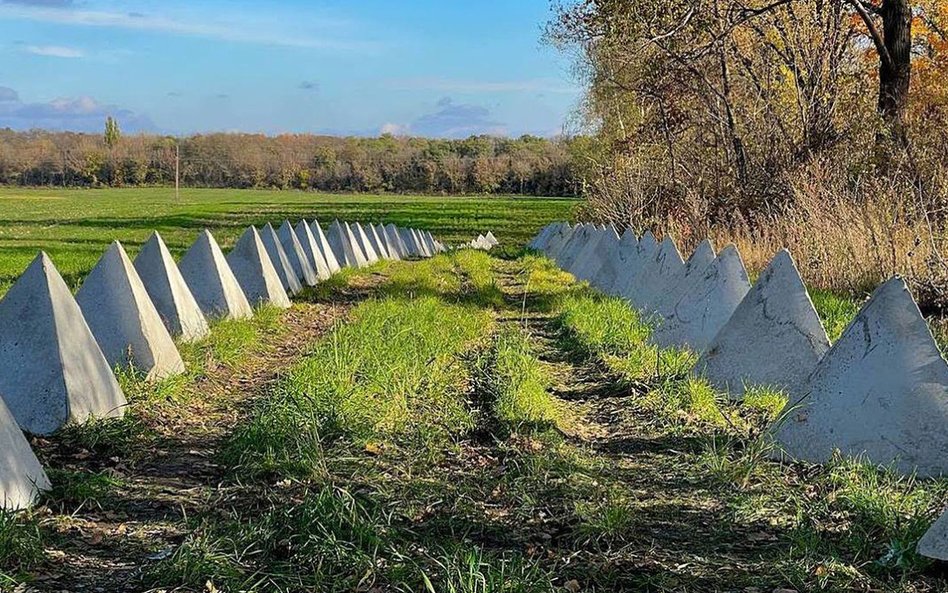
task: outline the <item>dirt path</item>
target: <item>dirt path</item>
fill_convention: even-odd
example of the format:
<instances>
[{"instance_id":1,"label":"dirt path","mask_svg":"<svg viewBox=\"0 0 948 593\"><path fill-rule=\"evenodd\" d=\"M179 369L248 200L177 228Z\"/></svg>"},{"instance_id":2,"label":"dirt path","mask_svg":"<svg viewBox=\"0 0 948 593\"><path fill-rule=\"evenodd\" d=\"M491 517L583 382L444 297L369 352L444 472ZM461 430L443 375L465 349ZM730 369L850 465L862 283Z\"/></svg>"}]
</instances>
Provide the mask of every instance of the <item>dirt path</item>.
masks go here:
<instances>
[{"instance_id":1,"label":"dirt path","mask_svg":"<svg viewBox=\"0 0 948 593\"><path fill-rule=\"evenodd\" d=\"M222 483L225 470L214 460L223 440L245 412L253 399L264 395L279 375L303 355L313 342L350 309L357 296L342 304L298 304L283 314L280 330L264 337L258 351L233 367L209 364L206 373L186 388L193 394L183 406L151 428L155 431L140 450L101 453L67 447L61 443L41 442L39 447L48 465L69 472L95 472L107 486L112 481L106 497L90 496L90 501L75 509L63 508L61 514L51 514L43 522L52 532L46 555L51 561L39 570L30 590L51 591L139 591L142 566L170 554L190 530L186 520L206 512L208 504L227 496L228 485Z\"/></svg>"}]
</instances>

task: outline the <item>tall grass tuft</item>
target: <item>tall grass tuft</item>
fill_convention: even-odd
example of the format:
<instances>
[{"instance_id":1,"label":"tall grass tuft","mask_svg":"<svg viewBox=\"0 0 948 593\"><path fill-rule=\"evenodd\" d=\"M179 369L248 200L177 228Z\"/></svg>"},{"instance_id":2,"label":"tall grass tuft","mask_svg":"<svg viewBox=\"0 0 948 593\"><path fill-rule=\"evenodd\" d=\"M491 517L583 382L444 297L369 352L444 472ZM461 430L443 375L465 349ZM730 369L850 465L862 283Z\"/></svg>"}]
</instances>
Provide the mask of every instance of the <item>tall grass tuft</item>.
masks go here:
<instances>
[{"instance_id":1,"label":"tall grass tuft","mask_svg":"<svg viewBox=\"0 0 948 593\"><path fill-rule=\"evenodd\" d=\"M493 414L503 423L514 428L529 426L540 428L556 424L563 414L563 408L548 391L551 385L548 371L536 356L529 338L521 329L512 327L503 330L497 334L488 355L482 365L481 376L483 386L492 403Z\"/></svg>"},{"instance_id":2,"label":"tall grass tuft","mask_svg":"<svg viewBox=\"0 0 948 593\"><path fill-rule=\"evenodd\" d=\"M230 460L238 465L253 464L257 469L276 470L295 475L305 468L312 470L319 456L318 444L324 439L343 435L363 444L391 440L408 440L435 444L470 429L475 422L466 395L470 382L469 369L461 356L486 337L493 322L489 312L460 305L450 305L430 296L417 299L387 299L365 302L352 311L351 321L335 328L279 384L271 395L260 403L248 423L238 430L228 448Z\"/></svg>"},{"instance_id":3,"label":"tall grass tuft","mask_svg":"<svg viewBox=\"0 0 948 593\"><path fill-rule=\"evenodd\" d=\"M38 524L32 517L19 513L0 509L0 590L13 590L19 583L24 573L38 565L44 557L44 551L43 542Z\"/></svg>"}]
</instances>

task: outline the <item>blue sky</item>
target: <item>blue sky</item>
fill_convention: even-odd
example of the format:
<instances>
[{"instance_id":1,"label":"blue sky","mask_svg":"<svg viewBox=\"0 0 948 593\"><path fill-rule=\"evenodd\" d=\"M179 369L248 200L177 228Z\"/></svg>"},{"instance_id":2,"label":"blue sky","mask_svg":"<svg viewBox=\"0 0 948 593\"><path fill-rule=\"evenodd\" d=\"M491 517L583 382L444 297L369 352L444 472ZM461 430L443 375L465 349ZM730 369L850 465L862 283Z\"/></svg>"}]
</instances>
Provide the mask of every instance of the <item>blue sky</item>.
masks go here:
<instances>
[{"instance_id":1,"label":"blue sky","mask_svg":"<svg viewBox=\"0 0 948 593\"><path fill-rule=\"evenodd\" d=\"M474 133L556 135L581 97L579 87L569 74L569 61L539 41L550 12L549 0L309 0L258 1L240 0L129 0L0 0L0 87L0 127L100 131L105 114L115 114L125 132L144 130L176 134L216 131L285 132L374 135L384 132L442 137L465 137Z\"/></svg>"}]
</instances>

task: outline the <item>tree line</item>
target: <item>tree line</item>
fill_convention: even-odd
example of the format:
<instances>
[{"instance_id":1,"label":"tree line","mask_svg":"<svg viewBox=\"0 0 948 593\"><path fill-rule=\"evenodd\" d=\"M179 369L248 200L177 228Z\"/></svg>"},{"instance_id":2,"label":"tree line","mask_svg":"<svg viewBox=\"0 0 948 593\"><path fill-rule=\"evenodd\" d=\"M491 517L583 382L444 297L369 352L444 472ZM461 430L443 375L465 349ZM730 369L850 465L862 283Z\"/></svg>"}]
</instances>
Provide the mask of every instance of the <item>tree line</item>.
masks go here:
<instances>
[{"instance_id":1,"label":"tree line","mask_svg":"<svg viewBox=\"0 0 948 593\"><path fill-rule=\"evenodd\" d=\"M119 135L116 121L106 122L104 135L64 132L0 130L0 184L26 186L125 187L174 184L177 165L182 185L193 187L293 189L347 192L466 193L572 196L579 192L573 170L573 141L529 136L514 138L475 136L458 141L384 135L377 138L333 137L304 134L269 136L257 134L219 133L178 138L154 135Z\"/></svg>"}]
</instances>

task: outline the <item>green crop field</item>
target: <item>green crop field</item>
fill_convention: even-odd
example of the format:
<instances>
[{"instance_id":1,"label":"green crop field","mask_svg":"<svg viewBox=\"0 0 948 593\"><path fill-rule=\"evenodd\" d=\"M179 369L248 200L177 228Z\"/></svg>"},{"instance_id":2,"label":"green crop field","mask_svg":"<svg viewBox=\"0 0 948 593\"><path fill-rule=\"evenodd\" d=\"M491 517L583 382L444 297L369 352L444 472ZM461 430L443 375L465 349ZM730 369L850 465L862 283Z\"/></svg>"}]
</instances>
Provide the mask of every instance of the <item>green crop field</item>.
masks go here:
<instances>
[{"instance_id":1,"label":"green crop field","mask_svg":"<svg viewBox=\"0 0 948 593\"><path fill-rule=\"evenodd\" d=\"M201 228L210 228L224 248L234 241L246 225L302 218L317 219L325 226L334 218L353 221L394 223L430 230L442 241L453 243L471 240L479 232L490 230L506 245L517 246L526 242L545 224L568 217L578 201L568 199L472 196L460 197L393 195L338 195L287 191L184 189L177 200L171 188L81 190L44 188L27 190L12 188L0 190L0 295L16 279L40 249L48 252L69 284L75 287L112 240L120 240L133 255L153 230L159 230L173 252L180 253L187 248Z\"/></svg>"}]
</instances>

